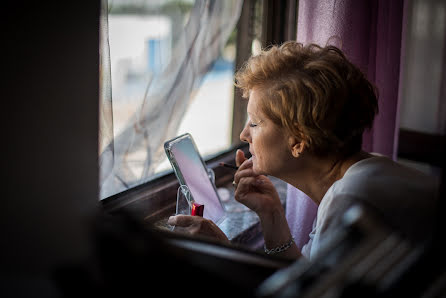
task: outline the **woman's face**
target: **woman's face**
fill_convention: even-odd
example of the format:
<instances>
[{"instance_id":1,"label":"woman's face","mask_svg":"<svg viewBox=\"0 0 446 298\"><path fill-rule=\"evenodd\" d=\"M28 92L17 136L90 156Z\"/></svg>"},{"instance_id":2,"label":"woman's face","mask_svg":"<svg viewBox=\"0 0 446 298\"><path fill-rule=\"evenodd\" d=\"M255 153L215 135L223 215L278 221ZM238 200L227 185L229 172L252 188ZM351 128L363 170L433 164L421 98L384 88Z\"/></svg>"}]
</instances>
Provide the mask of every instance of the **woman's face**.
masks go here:
<instances>
[{"instance_id":1,"label":"woman's face","mask_svg":"<svg viewBox=\"0 0 446 298\"><path fill-rule=\"evenodd\" d=\"M250 93L247 109L249 119L240 135L240 139L249 143L249 150L252 155L253 169L256 174L263 174L275 176L280 176L281 171L285 170L292 156L288 141L286 130L272 122L261 110L259 104L260 98L259 96L261 91L255 88Z\"/></svg>"}]
</instances>

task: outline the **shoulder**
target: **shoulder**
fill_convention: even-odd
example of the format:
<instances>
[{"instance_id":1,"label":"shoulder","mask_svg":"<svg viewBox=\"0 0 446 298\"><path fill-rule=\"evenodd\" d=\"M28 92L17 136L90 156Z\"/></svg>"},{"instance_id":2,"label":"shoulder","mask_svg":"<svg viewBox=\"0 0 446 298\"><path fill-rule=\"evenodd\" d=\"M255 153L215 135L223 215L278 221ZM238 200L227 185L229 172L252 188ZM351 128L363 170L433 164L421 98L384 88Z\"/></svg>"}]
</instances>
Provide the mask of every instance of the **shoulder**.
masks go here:
<instances>
[{"instance_id":1,"label":"shoulder","mask_svg":"<svg viewBox=\"0 0 446 298\"><path fill-rule=\"evenodd\" d=\"M311 246L308 254L312 260L319 252L325 241L329 241L332 234L331 231L337 228L345 212L355 201L355 199L347 194L343 193L340 189L340 184L336 182L327 192L323 198L318 208L315 226L310 237L311 241L310 244Z\"/></svg>"},{"instance_id":2,"label":"shoulder","mask_svg":"<svg viewBox=\"0 0 446 298\"><path fill-rule=\"evenodd\" d=\"M363 204L373 211L392 227L396 227L407 235L419 240L431 226L431 219L434 213L438 192L438 183L433 177L414 169L408 167L385 157L372 157L360 161L349 168L343 178L334 183L322 200L318 214L318 225L321 233L336 225L338 220L352 204L357 203Z\"/></svg>"},{"instance_id":3,"label":"shoulder","mask_svg":"<svg viewBox=\"0 0 446 298\"><path fill-rule=\"evenodd\" d=\"M411 197L415 195L432 196L436 193L438 186L435 179L427 174L394 161L386 157L372 157L360 161L351 166L346 172L344 176L337 184L337 192L355 196L365 199L369 197L375 197L383 195L395 199L402 198L403 193Z\"/></svg>"}]
</instances>

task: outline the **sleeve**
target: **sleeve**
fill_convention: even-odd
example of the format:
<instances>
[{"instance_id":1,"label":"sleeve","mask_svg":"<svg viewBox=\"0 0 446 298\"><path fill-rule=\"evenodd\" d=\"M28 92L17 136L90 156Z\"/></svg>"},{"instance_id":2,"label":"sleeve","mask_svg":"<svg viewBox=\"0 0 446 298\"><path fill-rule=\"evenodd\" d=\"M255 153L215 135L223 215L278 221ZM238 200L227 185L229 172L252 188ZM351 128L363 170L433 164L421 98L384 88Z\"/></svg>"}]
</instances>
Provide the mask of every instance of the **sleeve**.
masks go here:
<instances>
[{"instance_id":1,"label":"sleeve","mask_svg":"<svg viewBox=\"0 0 446 298\"><path fill-rule=\"evenodd\" d=\"M307 243L303 245L302 249L301 250L301 254L307 258L308 260L310 259L310 255L312 244L316 231L316 229L317 217L316 217L313 222L312 230L309 235L309 239Z\"/></svg>"},{"instance_id":2,"label":"sleeve","mask_svg":"<svg viewBox=\"0 0 446 298\"><path fill-rule=\"evenodd\" d=\"M318 215L318 219L314 235L312 242L310 254L310 259L314 259L318 254L324 242L330 241L332 235L334 230L339 227L342 217L345 212L355 201L353 197L343 194L338 194L325 198L323 198L328 200L323 204L321 203L320 209Z\"/></svg>"}]
</instances>

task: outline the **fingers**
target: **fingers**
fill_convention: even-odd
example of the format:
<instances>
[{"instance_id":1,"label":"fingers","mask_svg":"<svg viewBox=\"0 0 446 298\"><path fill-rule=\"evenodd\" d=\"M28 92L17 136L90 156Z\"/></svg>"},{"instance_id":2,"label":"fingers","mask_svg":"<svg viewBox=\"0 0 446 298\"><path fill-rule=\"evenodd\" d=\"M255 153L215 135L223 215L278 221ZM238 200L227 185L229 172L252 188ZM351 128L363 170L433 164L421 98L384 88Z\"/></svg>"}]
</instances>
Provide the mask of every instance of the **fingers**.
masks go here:
<instances>
[{"instance_id":1,"label":"fingers","mask_svg":"<svg viewBox=\"0 0 446 298\"><path fill-rule=\"evenodd\" d=\"M252 192L267 194L273 194L277 192L274 186L271 182L267 177L262 175L252 176L241 177L235 190L235 197L242 195L247 193Z\"/></svg>"},{"instance_id":2,"label":"fingers","mask_svg":"<svg viewBox=\"0 0 446 298\"><path fill-rule=\"evenodd\" d=\"M236 198L240 194L247 192L252 186L256 186L257 184L256 180L257 181L256 177L250 176L248 176L240 178L239 182L234 194Z\"/></svg>"},{"instance_id":3,"label":"fingers","mask_svg":"<svg viewBox=\"0 0 446 298\"><path fill-rule=\"evenodd\" d=\"M170 216L168 220L168 224L175 227L175 230L181 233L187 233L185 234L195 235L199 234L204 221L203 217L186 215L177 215L173 216Z\"/></svg>"},{"instance_id":4,"label":"fingers","mask_svg":"<svg viewBox=\"0 0 446 298\"><path fill-rule=\"evenodd\" d=\"M236 152L236 164L239 168L235 174L234 176L233 185L236 186L241 178L244 177L254 176L252 169L252 161L246 158L245 154L242 150L238 149Z\"/></svg>"},{"instance_id":5,"label":"fingers","mask_svg":"<svg viewBox=\"0 0 446 298\"><path fill-rule=\"evenodd\" d=\"M245 160L234 175L234 181L237 185L242 177L255 177L259 175L255 174L252 165L253 165L251 160Z\"/></svg>"},{"instance_id":6,"label":"fingers","mask_svg":"<svg viewBox=\"0 0 446 298\"><path fill-rule=\"evenodd\" d=\"M185 227L190 226L195 224L199 224L203 219L203 218L198 216L182 215L178 215L174 216L170 216L168 220L168 224L174 226L178 226Z\"/></svg>"},{"instance_id":7,"label":"fingers","mask_svg":"<svg viewBox=\"0 0 446 298\"><path fill-rule=\"evenodd\" d=\"M235 190L234 196L237 201L242 204L246 206L252 210L256 212L259 207L259 202L255 198L264 193L263 184L257 177L245 177L240 180L240 184L238 186Z\"/></svg>"},{"instance_id":8,"label":"fingers","mask_svg":"<svg viewBox=\"0 0 446 298\"><path fill-rule=\"evenodd\" d=\"M239 184L241 179L247 177L256 177L256 176L252 168L248 168L243 170L238 170L234 175L234 182L237 184Z\"/></svg>"},{"instance_id":9,"label":"fingers","mask_svg":"<svg viewBox=\"0 0 446 298\"><path fill-rule=\"evenodd\" d=\"M246 160L248 159L245 156L243 151L239 149L236 152L236 156L235 161L237 166L239 166Z\"/></svg>"},{"instance_id":10,"label":"fingers","mask_svg":"<svg viewBox=\"0 0 446 298\"><path fill-rule=\"evenodd\" d=\"M253 164L252 160L248 159L244 159L246 160L240 165L238 170L240 171L248 168L252 168Z\"/></svg>"},{"instance_id":11,"label":"fingers","mask_svg":"<svg viewBox=\"0 0 446 298\"><path fill-rule=\"evenodd\" d=\"M176 227L180 227L180 231L187 234L194 235L206 236L211 238L220 240L225 241L229 241L228 239L222 230L210 220L202 217L197 216L181 215L178 215L169 217L168 224Z\"/></svg>"}]
</instances>

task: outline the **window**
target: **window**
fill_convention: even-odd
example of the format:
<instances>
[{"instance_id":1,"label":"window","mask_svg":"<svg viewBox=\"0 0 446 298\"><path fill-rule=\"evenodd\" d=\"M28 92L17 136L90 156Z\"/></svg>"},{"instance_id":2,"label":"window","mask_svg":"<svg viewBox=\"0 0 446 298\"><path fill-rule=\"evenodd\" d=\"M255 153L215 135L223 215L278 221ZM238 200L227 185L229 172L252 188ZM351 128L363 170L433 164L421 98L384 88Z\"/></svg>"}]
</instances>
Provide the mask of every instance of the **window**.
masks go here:
<instances>
[{"instance_id":1,"label":"window","mask_svg":"<svg viewBox=\"0 0 446 298\"><path fill-rule=\"evenodd\" d=\"M236 56L236 26L242 7L242 1L193 1L189 0L175 1L127 1L108 0L108 37L110 72L109 88L112 93L107 127L111 136L111 141L106 145L112 154L107 156L101 148L101 199L105 198L161 176L172 170L163 150L163 142L185 132L192 134L202 155L207 158L231 147L232 143L233 113L233 78Z\"/></svg>"},{"instance_id":2,"label":"window","mask_svg":"<svg viewBox=\"0 0 446 298\"><path fill-rule=\"evenodd\" d=\"M265 0L233 0L157 1L130 1L101 0L110 5L102 16L109 16L105 23L102 17L102 28L109 29L109 34L102 38L101 55L105 59L101 59L101 96L102 112L112 111L101 118L100 144L101 198L106 211L112 213L123 211L128 212L145 222L164 229L168 218L175 212L178 183L166 158L163 147L164 141L186 132L191 132L208 166L214 168L217 188L225 190L226 206L232 215L243 214L246 209L232 203L229 197L232 189L225 189L233 179L233 170L217 166L222 161L233 162L235 150L240 147L248 155L248 145L240 143L239 136L247 119L246 109L247 101L241 98L241 92L234 92L233 75L252 54L257 54L261 48L294 37L295 27L296 2L292 0L283 1ZM234 242L242 242L255 249L259 244L260 226L254 214L247 214L243 225L226 225L231 231L228 235ZM286 195L286 185L278 183L279 192ZM277 30L283 24L294 30ZM150 32L154 27L158 28L156 33ZM109 60L112 67L106 67ZM107 96L113 90L113 97ZM115 47L126 49L121 51Z\"/></svg>"}]
</instances>

